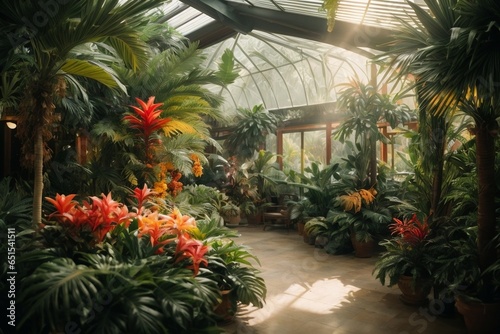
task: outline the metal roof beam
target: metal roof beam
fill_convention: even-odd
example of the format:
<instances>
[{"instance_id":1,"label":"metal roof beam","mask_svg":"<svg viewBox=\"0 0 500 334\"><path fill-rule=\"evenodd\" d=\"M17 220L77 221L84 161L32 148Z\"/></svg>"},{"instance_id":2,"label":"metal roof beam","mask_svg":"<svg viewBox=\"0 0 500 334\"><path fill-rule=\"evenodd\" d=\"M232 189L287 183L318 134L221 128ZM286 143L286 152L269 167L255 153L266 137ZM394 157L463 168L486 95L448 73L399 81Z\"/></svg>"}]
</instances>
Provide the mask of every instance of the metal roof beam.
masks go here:
<instances>
[{"instance_id":1,"label":"metal roof beam","mask_svg":"<svg viewBox=\"0 0 500 334\"><path fill-rule=\"evenodd\" d=\"M216 20L228 26L238 32L246 34L252 31L253 27L250 22L247 18L243 17L236 12L232 6L229 6L225 3L218 0L180 0L190 6L206 14Z\"/></svg>"}]
</instances>

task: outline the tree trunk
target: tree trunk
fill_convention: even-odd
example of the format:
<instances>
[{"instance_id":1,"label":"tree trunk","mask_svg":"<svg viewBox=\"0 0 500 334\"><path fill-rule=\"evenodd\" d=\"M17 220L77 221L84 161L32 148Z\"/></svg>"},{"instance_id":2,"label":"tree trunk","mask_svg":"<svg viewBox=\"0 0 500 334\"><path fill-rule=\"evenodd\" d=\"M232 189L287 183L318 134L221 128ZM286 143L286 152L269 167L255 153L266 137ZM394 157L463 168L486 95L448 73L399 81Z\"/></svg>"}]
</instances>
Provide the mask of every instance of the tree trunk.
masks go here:
<instances>
[{"instance_id":1,"label":"tree trunk","mask_svg":"<svg viewBox=\"0 0 500 334\"><path fill-rule=\"evenodd\" d=\"M370 160L369 164L370 174L370 185L373 186L377 183L377 153L376 149L377 149L376 143L377 145L377 140L375 136L372 136L372 138L370 138Z\"/></svg>"},{"instance_id":2,"label":"tree trunk","mask_svg":"<svg viewBox=\"0 0 500 334\"><path fill-rule=\"evenodd\" d=\"M430 121L432 125L431 129L432 143L432 155L434 159L429 162L433 165L432 170L432 185L431 206L429 214L431 214L431 220L435 217L440 217L442 213L439 206L441 200L443 179L444 157L446 142L446 119L442 116L431 115Z\"/></svg>"},{"instance_id":3,"label":"tree trunk","mask_svg":"<svg viewBox=\"0 0 500 334\"><path fill-rule=\"evenodd\" d=\"M495 192L496 188L495 181L495 145L494 138L490 132L487 124L476 124L476 162L478 173L478 185L479 189L478 198L478 218L477 222L478 228L478 242L479 260L480 268L482 272L496 261L496 250L492 245L492 241L496 234L495 199ZM485 289L484 293L488 293L488 287L491 287L491 278L485 277Z\"/></svg>"},{"instance_id":4,"label":"tree trunk","mask_svg":"<svg viewBox=\"0 0 500 334\"><path fill-rule=\"evenodd\" d=\"M37 226L41 223L42 217L42 208L43 186L43 152L44 154L43 145L43 131L40 127L36 130L36 134L34 146L34 183L33 206L33 223Z\"/></svg>"}]
</instances>

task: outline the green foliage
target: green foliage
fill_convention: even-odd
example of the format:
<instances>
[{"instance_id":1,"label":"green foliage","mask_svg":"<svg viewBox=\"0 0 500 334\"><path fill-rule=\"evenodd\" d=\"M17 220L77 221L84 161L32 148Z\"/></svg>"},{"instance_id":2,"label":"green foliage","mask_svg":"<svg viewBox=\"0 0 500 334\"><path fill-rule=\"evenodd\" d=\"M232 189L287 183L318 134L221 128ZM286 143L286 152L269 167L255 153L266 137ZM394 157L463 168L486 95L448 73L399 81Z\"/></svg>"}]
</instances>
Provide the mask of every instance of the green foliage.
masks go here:
<instances>
[{"instance_id":1,"label":"green foliage","mask_svg":"<svg viewBox=\"0 0 500 334\"><path fill-rule=\"evenodd\" d=\"M221 61L218 65L218 70L215 75L223 82L227 85L233 83L239 75L237 66L235 65L233 52L229 49L226 49L221 57Z\"/></svg>"},{"instance_id":2,"label":"green foliage","mask_svg":"<svg viewBox=\"0 0 500 334\"><path fill-rule=\"evenodd\" d=\"M0 218L8 225L13 225L20 220L31 220L32 200L29 196L22 191L21 187L17 184L15 180L10 177L4 177L0 182Z\"/></svg>"},{"instance_id":3,"label":"green foliage","mask_svg":"<svg viewBox=\"0 0 500 334\"><path fill-rule=\"evenodd\" d=\"M338 192L332 180L339 177L338 170L340 164L332 164L322 169L319 163L313 162L310 167L307 167L304 174L291 172L289 177L292 181L296 179L301 182L287 182L288 186L297 187L303 190L303 198L294 203L290 203L291 209L291 215L292 219L311 217L316 217L320 216L325 217L333 204L333 199L337 196Z\"/></svg>"},{"instance_id":4,"label":"green foliage","mask_svg":"<svg viewBox=\"0 0 500 334\"><path fill-rule=\"evenodd\" d=\"M237 108L235 120L236 125L226 140L224 145L230 156L235 156L242 161L250 159L259 148L261 144L265 144L265 138L268 133L275 133L275 131L279 122L279 117L265 109L262 104L253 106L252 109L248 108Z\"/></svg>"},{"instance_id":5,"label":"green foliage","mask_svg":"<svg viewBox=\"0 0 500 334\"><path fill-rule=\"evenodd\" d=\"M40 233L32 232L31 243L19 250L18 259L20 286L16 304L23 312L18 324L23 332L39 333L70 328L79 329L83 332L114 333L134 332L145 333L219 333L213 311L220 299L221 282L227 283L232 290L235 304L240 302L262 307L264 302L266 290L264 281L253 266L259 260L245 248L235 243L231 238L236 236L234 231L221 228L217 220L207 218L199 223L197 228L185 227L184 233L190 233L189 241L199 246L204 258L198 274L187 265L191 262L185 259L178 261L180 238L170 235L168 240L156 236L157 244L153 244L152 234L141 237L146 222L140 219L155 219L155 214L149 215L146 203L151 190L146 188L133 190L136 198L143 206L135 209L138 215L130 221L119 225L113 224L113 228L100 243L92 243L84 247L80 245L86 242L83 235L79 236L81 241L67 235L70 228L59 221L56 214L42 227ZM72 197L60 197L52 203L66 212L63 220L79 214L70 209ZM204 186L194 191L209 197L217 190ZM121 210L125 209L109 196L101 200ZM179 224L190 216L176 217ZM0 228L6 227L0 219ZM209 249L211 253L203 253Z\"/></svg>"},{"instance_id":6,"label":"green foliage","mask_svg":"<svg viewBox=\"0 0 500 334\"><path fill-rule=\"evenodd\" d=\"M267 290L263 279L258 275L259 271L256 269L251 261L255 261L260 264L257 258L251 254L248 248L242 245L237 244L232 240L219 239L211 242L210 261L208 267L211 271L220 288L224 290L231 290L234 299L244 304L251 304L257 307L262 307L265 299Z\"/></svg>"}]
</instances>

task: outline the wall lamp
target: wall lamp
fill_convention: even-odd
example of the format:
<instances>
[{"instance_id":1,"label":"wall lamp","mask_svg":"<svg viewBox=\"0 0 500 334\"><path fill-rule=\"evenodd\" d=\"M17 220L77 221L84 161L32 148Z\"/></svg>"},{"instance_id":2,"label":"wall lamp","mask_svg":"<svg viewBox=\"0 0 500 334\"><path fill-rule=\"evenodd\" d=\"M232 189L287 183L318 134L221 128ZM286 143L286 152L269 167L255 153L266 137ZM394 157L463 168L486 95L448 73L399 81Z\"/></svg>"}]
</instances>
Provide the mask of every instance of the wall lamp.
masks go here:
<instances>
[{"instance_id":1,"label":"wall lamp","mask_svg":"<svg viewBox=\"0 0 500 334\"><path fill-rule=\"evenodd\" d=\"M14 122L7 121L6 124L6 125L9 129L13 129L12 130L17 128L17 124Z\"/></svg>"}]
</instances>

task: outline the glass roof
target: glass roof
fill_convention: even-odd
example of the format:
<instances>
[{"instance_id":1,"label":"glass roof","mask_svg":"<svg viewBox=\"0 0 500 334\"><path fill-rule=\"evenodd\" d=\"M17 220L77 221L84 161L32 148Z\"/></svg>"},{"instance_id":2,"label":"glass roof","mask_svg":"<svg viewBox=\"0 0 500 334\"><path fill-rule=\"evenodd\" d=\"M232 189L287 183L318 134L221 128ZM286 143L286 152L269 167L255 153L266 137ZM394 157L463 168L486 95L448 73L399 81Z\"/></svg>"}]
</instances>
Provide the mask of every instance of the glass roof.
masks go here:
<instances>
[{"instance_id":1,"label":"glass roof","mask_svg":"<svg viewBox=\"0 0 500 334\"><path fill-rule=\"evenodd\" d=\"M358 76L367 81L367 58L335 46L288 36L256 31L246 35L238 34L206 49L208 55L207 65L214 69L224 50L229 49L233 51L236 63L239 69L239 77L228 89L221 92L226 101L223 106L223 110L230 111L241 106L251 106L263 103L267 109L283 109L300 106L320 104L336 101L336 96L339 84L347 82L354 76Z\"/></svg>"},{"instance_id":2,"label":"glass roof","mask_svg":"<svg viewBox=\"0 0 500 334\"><path fill-rule=\"evenodd\" d=\"M320 10L323 0L173 0L162 8L169 24L183 35L193 40L198 40L207 53L207 66L215 69L218 61L226 48L233 50L241 75L230 88L221 92L226 102L222 109L231 110L241 106L248 107L262 103L269 110L334 102L339 86L356 76L367 82L368 58L378 52L376 47L385 41L402 18L407 22L412 11L406 0L341 0L337 13L335 26L332 33L327 33L326 13ZM425 8L424 0L411 0Z\"/></svg>"}]
</instances>

